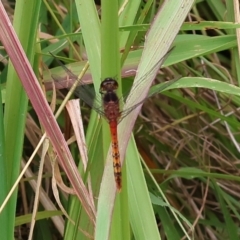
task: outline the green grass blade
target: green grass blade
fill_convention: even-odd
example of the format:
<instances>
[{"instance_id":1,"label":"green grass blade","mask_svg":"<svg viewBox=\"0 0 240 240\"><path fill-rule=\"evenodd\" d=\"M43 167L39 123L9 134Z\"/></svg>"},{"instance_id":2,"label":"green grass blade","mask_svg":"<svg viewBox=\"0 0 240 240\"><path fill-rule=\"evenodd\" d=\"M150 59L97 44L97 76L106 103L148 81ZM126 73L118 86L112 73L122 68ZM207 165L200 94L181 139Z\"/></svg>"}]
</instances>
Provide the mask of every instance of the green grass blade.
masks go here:
<instances>
[{"instance_id":1,"label":"green grass blade","mask_svg":"<svg viewBox=\"0 0 240 240\"><path fill-rule=\"evenodd\" d=\"M95 89L97 92L99 91L101 71L100 65L101 47L100 43L101 39L100 30L100 21L93 1L92 0L88 1L81 0L79 1L75 1L78 16L82 31L84 41L87 53L88 59L90 63L91 74L92 74L94 81L95 84L96 82Z\"/></svg>"},{"instance_id":2,"label":"green grass blade","mask_svg":"<svg viewBox=\"0 0 240 240\"><path fill-rule=\"evenodd\" d=\"M7 165L5 151L5 136L4 131L5 133L4 125L4 121L2 97L2 90L1 88L0 95L0 190L1 188L0 195L0 205L2 204L8 192L8 188L6 182L7 177L5 169L7 169ZM0 214L1 215L0 219L0 223L3 219L6 223L9 221L10 221L9 216L9 209L5 208ZM2 232L6 231L0 227L1 231ZM6 226L2 225L0 226L4 226L4 227ZM13 222L13 217L12 220Z\"/></svg>"},{"instance_id":3,"label":"green grass blade","mask_svg":"<svg viewBox=\"0 0 240 240\"><path fill-rule=\"evenodd\" d=\"M142 80L142 76L146 77L146 85L142 84L143 88L147 86L147 81L151 82L153 72L151 72L146 76L146 72L148 72L151 67L156 65L159 60L164 56L171 43L174 39L181 25L193 2L191 1L184 1L180 2L176 5L176 1L169 1L164 5L160 14L156 17L146 40L145 48L143 52L142 60L140 63L139 70L135 80ZM138 158L138 154L135 149L135 157L134 154L127 156L127 167L128 179L132 178L132 181L129 181L129 190L128 188L129 197L133 202L131 204L130 213L131 224L135 236L139 239L160 239L152 208L143 174L141 168L136 168L136 163L133 162L140 158ZM143 228L143 223L142 219L148 219ZM144 204L144 212L141 207L140 204ZM127 120L122 125L128 126ZM134 189L141 185L141 189L140 187L136 190ZM181 4L185 4L183 9ZM136 177L139 181L134 181ZM140 91L137 99L140 94L141 97ZM132 149L133 153L134 149Z\"/></svg>"},{"instance_id":4,"label":"green grass blade","mask_svg":"<svg viewBox=\"0 0 240 240\"><path fill-rule=\"evenodd\" d=\"M101 2L102 4L102 9L101 42L101 63L102 75L101 73L102 80L107 77L111 77L117 79L119 84L119 88L121 89L120 73L120 69L119 38L118 15L118 1L105 0ZM116 191L115 192L116 187L113 188L110 194L111 201L108 199L106 199L106 189L104 185L101 185L98 204L98 211L97 218L96 233L95 238L100 240L101 239L129 239L129 231L125 231L128 226L128 214L126 214L126 221L118 221L123 218L122 214L124 213L119 210L123 208L123 204L127 202L127 197L126 192L117 197L115 204L115 208L113 213L113 206L112 202L114 202ZM102 132L104 155L105 160L109 150L110 142L109 125L104 122ZM110 208L105 208L106 204L110 206ZM114 174L112 169L110 174Z\"/></svg>"},{"instance_id":5,"label":"green grass blade","mask_svg":"<svg viewBox=\"0 0 240 240\"><path fill-rule=\"evenodd\" d=\"M100 55L101 51L100 38L100 23L94 3L94 1L75 1L77 13L80 24L85 45L88 58L90 64L91 74L94 81L95 89L98 93L100 84L100 74L101 70L100 65ZM94 235L94 230L89 223L88 217L82 212L81 205L77 199L73 197L69 208L69 212L71 217L83 230L88 231L88 233ZM69 221L66 228L65 239L69 239L70 236L72 240L73 239L84 239L87 237L77 230L75 225L74 227ZM93 153L95 144L91 142L91 135L95 133L95 129L90 127L87 131L87 143L89 147L88 151L92 153L89 156L89 162L92 163L93 160L91 156L95 156ZM89 126L95 125L96 126L99 124L98 117L95 111L92 113L90 121ZM94 167L91 169L91 173L95 173L96 168L101 169L100 164L104 164L98 159L101 154L98 150L98 158L94 158L98 160L98 164L89 164ZM96 182L96 178L99 182L99 175L95 175L91 174L93 178L92 182ZM98 135L94 135L94 141L98 141L100 139ZM96 193L97 189L93 188ZM81 166L78 167L81 169ZM98 172L101 173L101 171Z\"/></svg>"},{"instance_id":6,"label":"green grass blade","mask_svg":"<svg viewBox=\"0 0 240 240\"><path fill-rule=\"evenodd\" d=\"M224 217L225 218L226 228L226 229L228 233L228 239L233 240L238 239L238 228L235 224L233 218L232 220L231 214L226 206L226 204L224 200L224 194L219 187L218 184L214 183L213 184L216 191L216 195L220 204L221 209Z\"/></svg>"},{"instance_id":7,"label":"green grass blade","mask_svg":"<svg viewBox=\"0 0 240 240\"><path fill-rule=\"evenodd\" d=\"M5 168L6 176L5 183L8 190L11 188L19 173L21 159L23 146L23 141L25 125L25 121L28 99L18 78L12 65L10 65L8 71L7 78L4 120L5 134L5 150L6 156L4 160L6 169ZM34 46L36 39L36 32L41 2L39 1L32 1L25 5L25 1L18 1L15 10L14 22L13 24L21 42L30 61L33 63L34 55L35 51ZM1 232L6 239L13 239L14 227L15 211L17 196L17 191L15 193L7 206L8 216L8 222L0 214L0 220Z\"/></svg>"}]
</instances>

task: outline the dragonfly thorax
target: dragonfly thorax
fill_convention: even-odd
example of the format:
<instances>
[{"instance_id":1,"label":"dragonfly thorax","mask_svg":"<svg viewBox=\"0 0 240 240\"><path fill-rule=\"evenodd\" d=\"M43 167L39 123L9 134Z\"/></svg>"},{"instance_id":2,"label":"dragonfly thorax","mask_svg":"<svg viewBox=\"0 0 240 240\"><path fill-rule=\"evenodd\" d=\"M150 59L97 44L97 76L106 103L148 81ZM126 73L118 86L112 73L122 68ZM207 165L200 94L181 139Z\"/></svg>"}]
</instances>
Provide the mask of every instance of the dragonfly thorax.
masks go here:
<instances>
[{"instance_id":1,"label":"dragonfly thorax","mask_svg":"<svg viewBox=\"0 0 240 240\"><path fill-rule=\"evenodd\" d=\"M118 84L116 80L112 78L105 78L101 84L100 87L100 92L102 95L105 91L105 93L109 92L113 92L118 88Z\"/></svg>"},{"instance_id":2,"label":"dragonfly thorax","mask_svg":"<svg viewBox=\"0 0 240 240\"><path fill-rule=\"evenodd\" d=\"M116 93L111 91L109 91L107 92L102 95L102 100L104 105L107 104L111 103L118 104L119 100L119 99Z\"/></svg>"}]
</instances>

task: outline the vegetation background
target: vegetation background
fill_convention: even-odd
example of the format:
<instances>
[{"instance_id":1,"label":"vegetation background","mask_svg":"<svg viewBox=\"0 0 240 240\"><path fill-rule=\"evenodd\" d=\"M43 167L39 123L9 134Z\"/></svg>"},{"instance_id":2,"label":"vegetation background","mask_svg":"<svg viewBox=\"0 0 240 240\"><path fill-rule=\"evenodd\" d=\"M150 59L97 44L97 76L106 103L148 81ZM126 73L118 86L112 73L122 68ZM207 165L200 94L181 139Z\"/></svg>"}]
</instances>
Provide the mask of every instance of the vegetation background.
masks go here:
<instances>
[{"instance_id":1,"label":"vegetation background","mask_svg":"<svg viewBox=\"0 0 240 240\"><path fill-rule=\"evenodd\" d=\"M18 0L16 4L12 2L6 2L5 8L13 22L15 30L53 111L59 108L69 87L76 79L69 77L56 60L48 52L55 54L77 76L89 60L90 66L82 81L95 84L91 88L98 92L100 82L107 73L113 71L116 75L124 92L128 92L140 61L144 69L140 71L139 81L145 87L144 79L155 70L153 60L149 58L141 59L143 51L148 48L145 42L145 35L154 19L160 18L162 24L151 31L172 36L178 32L163 68L159 71L149 95L163 91L165 81L171 82L162 94L157 94L146 100L134 128L133 135L129 143L123 168L123 188L120 194L116 193L112 172L111 156L107 153L111 142L107 123L81 102L81 117L75 109L75 102L68 104L68 110L60 114L57 120L71 151L71 155L79 169L80 175L76 177L74 167L66 152L62 150L67 163L59 161L65 171L59 172L56 162L56 144L61 149L66 149L60 138L56 137L54 142L50 133L60 131L52 123L47 128L43 121L53 121L50 115L38 112L38 106L35 102L42 96L27 91L27 85L22 86L13 67L14 63L13 55L18 53L6 51L6 43L1 50L2 59L1 72L0 151L0 233L8 239L122 239L239 239L240 212L239 199L239 105L240 99L239 76L239 4L237 0L222 1L218 0L196 1L138 1L134 4L124 0L118 4L113 1L102 1L102 5L91 1L27 1ZM46 140L41 148L37 152L15 191L6 205L1 205L19 175L19 169L25 166L46 130L53 148ZM170 20L172 15L176 21L180 10L191 6L183 25L179 19L180 30ZM126 136L131 134L131 128L123 121L119 138L121 146L127 145ZM171 45L156 38L156 45L149 49L149 53L164 50ZM9 42L10 48L20 47L3 33L3 16L1 13L1 43ZM19 67L15 68L19 76L29 66L20 60ZM103 17L103 10L109 14L102 28L99 20ZM136 87L131 94L137 100L141 95ZM82 124L86 139L76 128L72 129L76 122L79 130ZM109 30L118 22L120 26L115 33ZM61 177L67 186L71 183L77 196L72 195L73 189L64 186ZM109 46L114 35L119 45ZM108 65L106 69L100 63L109 61L116 66ZM166 15L159 13L164 4ZM117 54L113 51L117 46L119 50ZM25 90L32 102L28 102ZM134 124L133 115L128 118ZM162 43L162 49L156 46ZM53 85L53 79L59 81Z\"/></svg>"}]
</instances>

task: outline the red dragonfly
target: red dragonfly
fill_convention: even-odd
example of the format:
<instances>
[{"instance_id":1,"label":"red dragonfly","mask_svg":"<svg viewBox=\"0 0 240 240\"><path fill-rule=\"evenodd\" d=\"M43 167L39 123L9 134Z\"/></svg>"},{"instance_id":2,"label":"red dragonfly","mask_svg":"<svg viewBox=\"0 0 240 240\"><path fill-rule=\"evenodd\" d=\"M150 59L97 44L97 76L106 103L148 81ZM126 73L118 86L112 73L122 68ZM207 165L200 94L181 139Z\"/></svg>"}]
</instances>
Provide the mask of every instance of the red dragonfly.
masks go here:
<instances>
[{"instance_id":1,"label":"red dragonfly","mask_svg":"<svg viewBox=\"0 0 240 240\"><path fill-rule=\"evenodd\" d=\"M105 79L101 83L99 92L101 97L95 95L94 91L90 87L89 85L85 85L82 83L77 90L78 97L82 100L99 114L106 119L109 124L111 136L112 146L112 153L114 174L116 185L117 190L120 191L122 187L121 174L121 165L119 148L118 143L118 139L117 126L121 120L125 117L132 111L146 100L145 99L123 111L121 111L120 103L123 102L127 98L123 97L119 98L116 93L116 91L118 88L118 82L113 78L110 77ZM177 79L165 83L150 93L148 96L149 97L164 90L176 81ZM67 68L61 63L60 64L68 74L68 79L77 80L78 77L75 75ZM134 94L134 90L137 89L146 75L154 71L158 65L159 61L149 72L140 79L139 84L135 85L134 89L131 90L131 94ZM59 81L59 78L55 76L52 76L54 80ZM126 97L129 95L127 93Z\"/></svg>"}]
</instances>

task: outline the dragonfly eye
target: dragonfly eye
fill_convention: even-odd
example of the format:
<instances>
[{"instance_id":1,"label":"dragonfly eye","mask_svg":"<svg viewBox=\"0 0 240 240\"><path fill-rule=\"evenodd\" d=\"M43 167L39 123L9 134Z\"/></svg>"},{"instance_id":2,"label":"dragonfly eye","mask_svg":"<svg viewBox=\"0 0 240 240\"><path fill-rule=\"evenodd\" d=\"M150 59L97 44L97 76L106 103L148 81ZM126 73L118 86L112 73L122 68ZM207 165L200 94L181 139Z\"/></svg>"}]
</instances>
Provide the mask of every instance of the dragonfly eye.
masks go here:
<instances>
[{"instance_id":1,"label":"dragonfly eye","mask_svg":"<svg viewBox=\"0 0 240 240\"><path fill-rule=\"evenodd\" d=\"M118 84L116 80L112 78L105 78L103 82L101 83L100 88L100 93L106 92L110 92L116 90L118 88Z\"/></svg>"}]
</instances>

